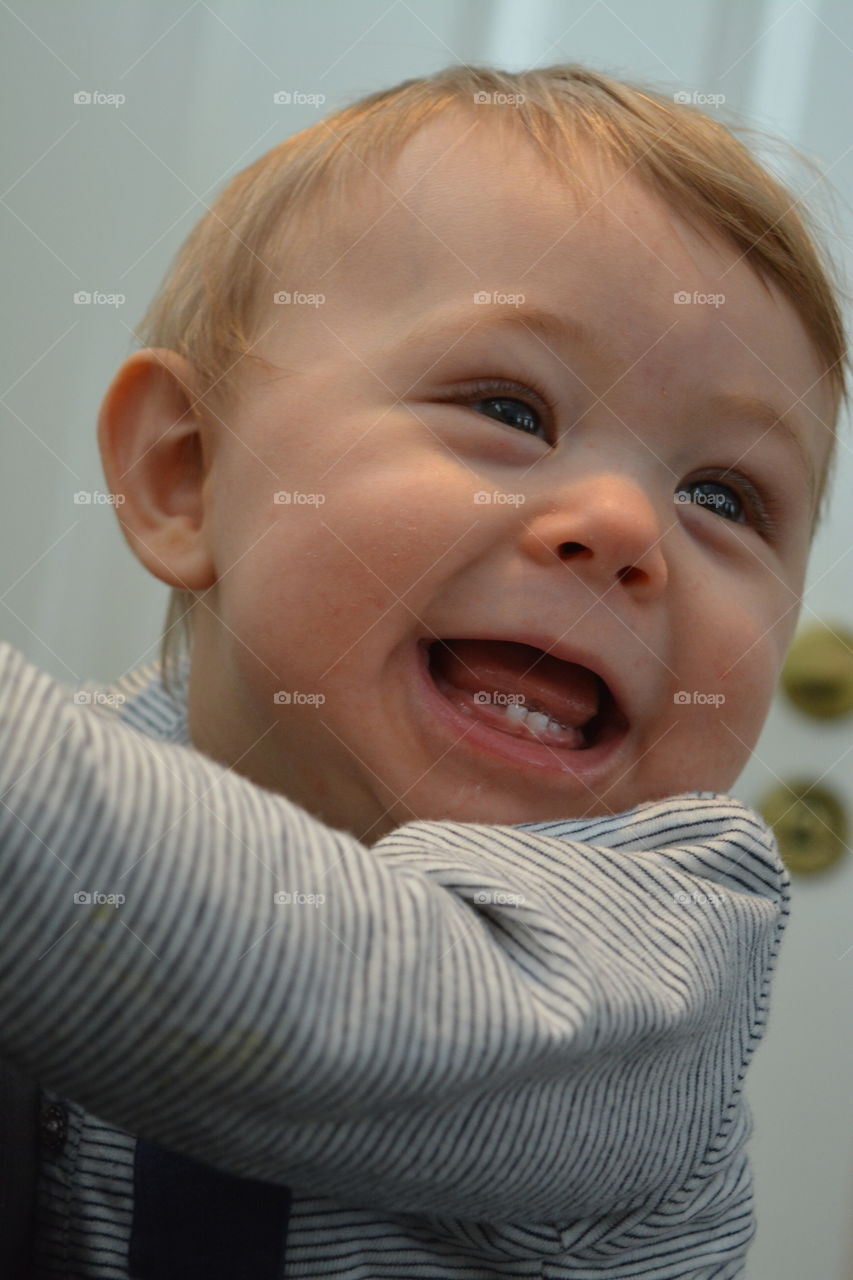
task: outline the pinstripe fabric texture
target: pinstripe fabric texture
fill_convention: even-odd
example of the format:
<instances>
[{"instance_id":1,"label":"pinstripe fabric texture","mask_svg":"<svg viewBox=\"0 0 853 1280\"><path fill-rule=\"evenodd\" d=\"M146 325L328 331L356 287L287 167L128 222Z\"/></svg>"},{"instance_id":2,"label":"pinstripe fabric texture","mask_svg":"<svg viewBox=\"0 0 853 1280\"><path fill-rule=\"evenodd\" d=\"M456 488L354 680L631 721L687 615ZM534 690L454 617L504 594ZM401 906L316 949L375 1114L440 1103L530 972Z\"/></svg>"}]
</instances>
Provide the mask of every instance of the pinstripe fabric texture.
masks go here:
<instances>
[{"instance_id":1,"label":"pinstripe fabric texture","mask_svg":"<svg viewBox=\"0 0 853 1280\"><path fill-rule=\"evenodd\" d=\"M123 681L124 705L95 709L0 644L0 855L7 902L0 996L1 1049L70 1109L72 1138L42 1175L40 1277L126 1277L135 1133L233 1174L284 1184L294 1190L284 1278L460 1277L719 1279L739 1278L755 1227L746 1144L752 1125L742 1081L767 1019L770 980L789 908L789 879L768 830L750 809L728 796L695 791L607 818L501 826L417 820L387 835L371 849L214 763L189 747L183 703L166 697L155 665ZM123 906L73 901L80 891L127 897Z\"/></svg>"}]
</instances>

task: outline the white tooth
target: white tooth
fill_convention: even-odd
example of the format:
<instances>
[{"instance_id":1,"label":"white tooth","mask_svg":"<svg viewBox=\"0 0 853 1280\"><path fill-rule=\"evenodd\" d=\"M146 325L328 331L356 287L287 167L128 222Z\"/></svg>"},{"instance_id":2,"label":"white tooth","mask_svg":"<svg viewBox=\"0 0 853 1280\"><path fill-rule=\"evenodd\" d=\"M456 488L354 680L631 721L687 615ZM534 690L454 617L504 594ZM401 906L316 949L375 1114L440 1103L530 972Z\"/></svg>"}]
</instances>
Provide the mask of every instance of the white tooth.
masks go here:
<instances>
[{"instance_id":1,"label":"white tooth","mask_svg":"<svg viewBox=\"0 0 853 1280\"><path fill-rule=\"evenodd\" d=\"M538 712L528 713L527 720L527 726L537 734L542 734L552 722L549 716L543 714Z\"/></svg>"},{"instance_id":2,"label":"white tooth","mask_svg":"<svg viewBox=\"0 0 853 1280\"><path fill-rule=\"evenodd\" d=\"M520 724L528 719L528 713L523 704L517 703L510 703L505 705L504 710L507 717L512 723Z\"/></svg>"}]
</instances>

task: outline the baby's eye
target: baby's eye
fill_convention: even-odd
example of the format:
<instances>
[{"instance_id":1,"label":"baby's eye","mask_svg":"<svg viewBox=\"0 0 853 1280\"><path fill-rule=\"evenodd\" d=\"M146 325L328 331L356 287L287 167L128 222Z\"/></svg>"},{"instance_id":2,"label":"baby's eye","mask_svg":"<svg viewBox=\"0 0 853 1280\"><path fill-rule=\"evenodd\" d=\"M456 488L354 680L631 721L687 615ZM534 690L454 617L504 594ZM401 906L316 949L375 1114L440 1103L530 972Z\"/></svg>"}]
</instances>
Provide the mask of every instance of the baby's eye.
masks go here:
<instances>
[{"instance_id":1,"label":"baby's eye","mask_svg":"<svg viewBox=\"0 0 853 1280\"><path fill-rule=\"evenodd\" d=\"M536 410L527 405L524 401L514 398L500 396L482 399L471 403L470 408L479 409L483 406L490 406L483 410L487 415L494 417L508 425L516 427L530 434L536 434L538 417Z\"/></svg>"},{"instance_id":2,"label":"baby's eye","mask_svg":"<svg viewBox=\"0 0 853 1280\"><path fill-rule=\"evenodd\" d=\"M744 503L732 487L719 481L701 480L680 485L675 494L676 502L700 505L736 523L746 523L746 514Z\"/></svg>"},{"instance_id":3,"label":"baby's eye","mask_svg":"<svg viewBox=\"0 0 853 1280\"><path fill-rule=\"evenodd\" d=\"M479 393L480 399L471 399L466 396L467 407L483 413L506 425L543 439L548 440L549 429L546 421L553 412L552 407L541 393L522 383L502 380L482 380L462 389L470 395ZM502 392L514 392L523 394L509 395Z\"/></svg>"}]
</instances>

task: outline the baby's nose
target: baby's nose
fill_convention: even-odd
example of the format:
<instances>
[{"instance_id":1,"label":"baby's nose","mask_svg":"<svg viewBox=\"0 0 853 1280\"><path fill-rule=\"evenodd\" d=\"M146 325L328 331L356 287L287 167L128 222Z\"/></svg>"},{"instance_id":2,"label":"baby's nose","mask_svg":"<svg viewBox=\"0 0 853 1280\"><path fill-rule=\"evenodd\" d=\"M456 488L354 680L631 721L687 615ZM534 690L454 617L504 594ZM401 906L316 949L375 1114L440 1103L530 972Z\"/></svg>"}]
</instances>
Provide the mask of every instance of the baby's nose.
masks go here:
<instances>
[{"instance_id":1,"label":"baby's nose","mask_svg":"<svg viewBox=\"0 0 853 1280\"><path fill-rule=\"evenodd\" d=\"M525 527L522 542L525 552L538 563L550 565L559 562L572 568L600 590L606 590L617 583L646 596L654 596L666 587L668 572L662 541L673 519L668 522L636 478L616 473L605 473L566 486L557 499L553 498L539 509L531 502L519 510Z\"/></svg>"}]
</instances>

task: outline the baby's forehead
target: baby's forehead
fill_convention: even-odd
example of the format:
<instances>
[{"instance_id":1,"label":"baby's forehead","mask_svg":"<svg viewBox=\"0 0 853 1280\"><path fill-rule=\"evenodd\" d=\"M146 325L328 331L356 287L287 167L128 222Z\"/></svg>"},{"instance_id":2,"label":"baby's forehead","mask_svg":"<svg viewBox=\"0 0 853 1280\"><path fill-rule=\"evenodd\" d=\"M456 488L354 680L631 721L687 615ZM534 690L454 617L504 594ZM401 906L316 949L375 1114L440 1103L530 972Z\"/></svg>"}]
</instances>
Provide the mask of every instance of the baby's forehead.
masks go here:
<instances>
[{"instance_id":1,"label":"baby's forehead","mask_svg":"<svg viewBox=\"0 0 853 1280\"><path fill-rule=\"evenodd\" d=\"M629 333L628 314L683 335L722 328L711 306L676 311L673 300L682 293L702 295L724 280L727 323L740 322L748 345L753 346L755 323L735 312L743 298L759 295L765 325L786 321L802 343L803 323L778 290L766 290L737 245L675 208L637 178L587 146L575 165L577 183L552 170L524 136L510 131L507 124L482 123L471 111L441 115L411 137L379 179L367 175L353 188L345 216L326 209L330 234L314 240L313 253L325 295L350 312L372 317L380 324L387 315L398 335L428 313L469 305L484 292L496 299L521 297L568 316L581 312L605 331L614 354Z\"/></svg>"},{"instance_id":2,"label":"baby's forehead","mask_svg":"<svg viewBox=\"0 0 853 1280\"><path fill-rule=\"evenodd\" d=\"M546 159L522 132L500 117L457 108L440 114L416 131L389 161L373 163L352 175L346 200L318 205L318 224L309 223L312 255L330 286L352 295L353 305L382 291L389 306L429 291L430 282L446 297L454 291L461 297L485 287L510 291L550 284L575 256L610 261L616 251L630 280L654 271L662 256L679 255L676 270L684 280L694 269L694 247L702 238L705 258L711 245L721 274L743 257L739 249L706 226L694 225L623 165L588 143Z\"/></svg>"},{"instance_id":3,"label":"baby's forehead","mask_svg":"<svg viewBox=\"0 0 853 1280\"><path fill-rule=\"evenodd\" d=\"M628 195L637 182L588 146L550 165L524 134L496 116L490 119L456 107L432 118L403 143L394 157L355 173L346 212L325 206L334 215L328 229L337 239L339 251L357 243L362 250L374 243L386 248L389 239L406 240L411 251L440 259L459 252L459 238L475 220L480 237L486 245L520 224L531 240L540 232L550 237L571 226L581 214L595 220L601 192L617 185ZM510 250L509 236L502 245Z\"/></svg>"}]
</instances>

